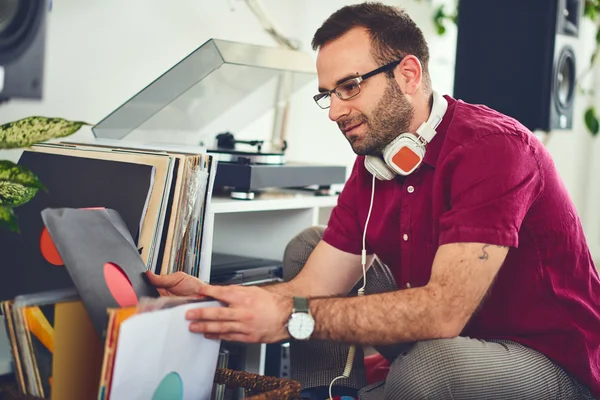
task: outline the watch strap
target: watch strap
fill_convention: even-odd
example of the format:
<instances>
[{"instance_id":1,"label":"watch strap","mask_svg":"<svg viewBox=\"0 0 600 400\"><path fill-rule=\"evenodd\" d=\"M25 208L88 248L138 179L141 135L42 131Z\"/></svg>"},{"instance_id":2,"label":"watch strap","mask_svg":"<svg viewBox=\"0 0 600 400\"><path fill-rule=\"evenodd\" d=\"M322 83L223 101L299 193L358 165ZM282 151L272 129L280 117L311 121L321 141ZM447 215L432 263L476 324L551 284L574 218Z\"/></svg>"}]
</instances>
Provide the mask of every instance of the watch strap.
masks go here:
<instances>
[{"instance_id":1,"label":"watch strap","mask_svg":"<svg viewBox=\"0 0 600 400\"><path fill-rule=\"evenodd\" d=\"M294 312L298 312L309 313L309 299L306 297L294 297L293 300Z\"/></svg>"}]
</instances>

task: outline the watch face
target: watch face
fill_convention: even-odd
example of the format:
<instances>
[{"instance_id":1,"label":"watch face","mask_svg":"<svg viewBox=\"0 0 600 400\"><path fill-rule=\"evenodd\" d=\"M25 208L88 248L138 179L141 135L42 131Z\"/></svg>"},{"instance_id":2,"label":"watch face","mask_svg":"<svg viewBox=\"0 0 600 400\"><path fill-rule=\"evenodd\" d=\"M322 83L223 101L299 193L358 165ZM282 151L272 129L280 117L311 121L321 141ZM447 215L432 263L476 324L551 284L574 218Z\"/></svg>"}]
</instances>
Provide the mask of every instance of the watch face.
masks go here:
<instances>
[{"instance_id":1,"label":"watch face","mask_svg":"<svg viewBox=\"0 0 600 400\"><path fill-rule=\"evenodd\" d=\"M288 331L292 337L299 340L303 340L309 338L313 332L315 324L314 320L310 314L304 313L294 313L291 317L288 323Z\"/></svg>"}]
</instances>

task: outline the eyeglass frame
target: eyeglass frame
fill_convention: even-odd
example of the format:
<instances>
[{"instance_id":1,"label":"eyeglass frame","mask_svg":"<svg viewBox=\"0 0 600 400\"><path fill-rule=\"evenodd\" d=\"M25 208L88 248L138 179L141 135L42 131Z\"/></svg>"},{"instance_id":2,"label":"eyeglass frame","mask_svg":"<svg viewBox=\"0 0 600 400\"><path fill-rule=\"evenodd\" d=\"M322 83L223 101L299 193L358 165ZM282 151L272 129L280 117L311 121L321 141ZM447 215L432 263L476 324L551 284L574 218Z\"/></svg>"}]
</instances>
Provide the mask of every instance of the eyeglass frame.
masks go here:
<instances>
[{"instance_id":1,"label":"eyeglass frame","mask_svg":"<svg viewBox=\"0 0 600 400\"><path fill-rule=\"evenodd\" d=\"M339 99L344 101L352 99L360 94L361 90L360 84L367 79L378 74L386 71L398 65L404 58L399 59L391 62L362 75L347 79L340 83L330 90L321 92L313 96L313 99L318 106L322 109L326 109L330 108L331 102L329 106L325 107L321 106L318 101L322 99L325 95L331 97L333 92ZM337 89L342 86L350 82L351 81L355 81L359 91L355 94L347 98L343 98L338 94Z\"/></svg>"}]
</instances>

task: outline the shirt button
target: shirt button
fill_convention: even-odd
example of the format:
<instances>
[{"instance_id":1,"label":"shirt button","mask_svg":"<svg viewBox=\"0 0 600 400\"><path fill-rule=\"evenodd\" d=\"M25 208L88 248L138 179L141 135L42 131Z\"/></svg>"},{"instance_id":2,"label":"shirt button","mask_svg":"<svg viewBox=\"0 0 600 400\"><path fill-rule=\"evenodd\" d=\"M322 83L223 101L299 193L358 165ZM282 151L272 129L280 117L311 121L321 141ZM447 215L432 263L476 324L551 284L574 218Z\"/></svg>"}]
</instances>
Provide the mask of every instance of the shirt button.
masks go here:
<instances>
[{"instance_id":1,"label":"shirt button","mask_svg":"<svg viewBox=\"0 0 600 400\"><path fill-rule=\"evenodd\" d=\"M403 240L406 241L408 240L408 235L406 234L403 235Z\"/></svg>"},{"instance_id":2,"label":"shirt button","mask_svg":"<svg viewBox=\"0 0 600 400\"><path fill-rule=\"evenodd\" d=\"M414 191L414 187L412 186L408 186L407 190L409 193L413 193Z\"/></svg>"},{"instance_id":3,"label":"shirt button","mask_svg":"<svg viewBox=\"0 0 600 400\"><path fill-rule=\"evenodd\" d=\"M406 286L407 288L411 288L411 284L408 282L407 281Z\"/></svg>"}]
</instances>

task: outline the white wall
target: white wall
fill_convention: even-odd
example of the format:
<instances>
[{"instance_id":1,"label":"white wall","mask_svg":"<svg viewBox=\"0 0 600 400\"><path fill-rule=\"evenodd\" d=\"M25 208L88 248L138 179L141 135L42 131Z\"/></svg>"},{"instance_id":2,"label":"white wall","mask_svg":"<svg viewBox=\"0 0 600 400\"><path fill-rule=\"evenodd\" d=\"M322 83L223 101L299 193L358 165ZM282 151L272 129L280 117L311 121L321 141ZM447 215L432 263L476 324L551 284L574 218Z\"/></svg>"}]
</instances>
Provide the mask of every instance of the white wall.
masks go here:
<instances>
[{"instance_id":1,"label":"white wall","mask_svg":"<svg viewBox=\"0 0 600 400\"><path fill-rule=\"evenodd\" d=\"M89 0L54 0L53 9L49 16L44 100L40 102L14 101L0 108L0 123L32 115L58 116L96 123L155 78L209 38L217 38L266 45L275 45L274 41L265 33L243 1L178 0L174 2L151 0L108 0L100 2ZM311 99L318 84L308 86L294 97L289 124L287 157L291 160L351 165L354 155L337 128L327 117L327 112L319 109ZM326 17L340 7L354 2L340 0L324 2L316 0L294 1L263 0L263 4L283 32L301 43L302 49L315 56L310 47L311 36ZM432 8L429 2L407 1L406 7L432 39L432 73L442 90L450 92L452 87L453 43L452 34L442 40L435 36L430 17ZM83 128L73 139L92 137L89 128ZM256 129L238 133L241 138L256 137ZM19 152L14 152L11 158L16 158ZM390 4L401 3L397 1L386 1Z\"/></svg>"},{"instance_id":2,"label":"white wall","mask_svg":"<svg viewBox=\"0 0 600 400\"><path fill-rule=\"evenodd\" d=\"M266 45L275 45L242 1L179 0L171 1L147 0L54 0L53 9L49 16L44 100L40 102L13 101L0 107L0 123L32 115L58 116L96 123L138 91L209 38L217 38ZM600 211L596 205L600 204L600 195L596 176L600 167L598 138L593 141L583 126L582 115L587 104L584 99L578 99L575 129L571 132L554 132L549 145L561 175L582 217L593 252L600 258ZM317 86L315 81L314 87L308 86L294 97L288 127L288 160L351 165L354 155L334 124L329 121L326 112L316 107L311 98ZM431 21L432 12L438 4L453 5L454 0L397 0L385 2L404 7L424 31L431 49L430 69L435 88L441 92L452 93L456 29L452 25L444 37L437 36ZM263 0L264 6L285 34L300 41L303 50L311 53L310 42L314 31L330 13L343 5L356 2L337 0ZM591 23L585 22L579 60L588 60L594 44L594 29ZM251 137L264 126L264 121L237 137ZM85 128L73 138L90 138L91 132ZM19 152L3 152L3 156L18 157ZM594 85L595 74L591 74L588 85ZM585 63L580 61L579 70L584 69Z\"/></svg>"},{"instance_id":3,"label":"white wall","mask_svg":"<svg viewBox=\"0 0 600 400\"><path fill-rule=\"evenodd\" d=\"M204 42L212 37L265 45L273 45L271 38L265 33L244 4L239 1L207 1L180 0L167 2L156 0L108 0L99 2L91 0L54 0L53 9L49 16L45 86L45 96L42 102L12 102L1 111L0 121L9 120L33 114L58 115L66 118L87 120L94 124ZM279 22L297 31L300 22L293 13L282 12L277 15Z\"/></svg>"}]
</instances>

